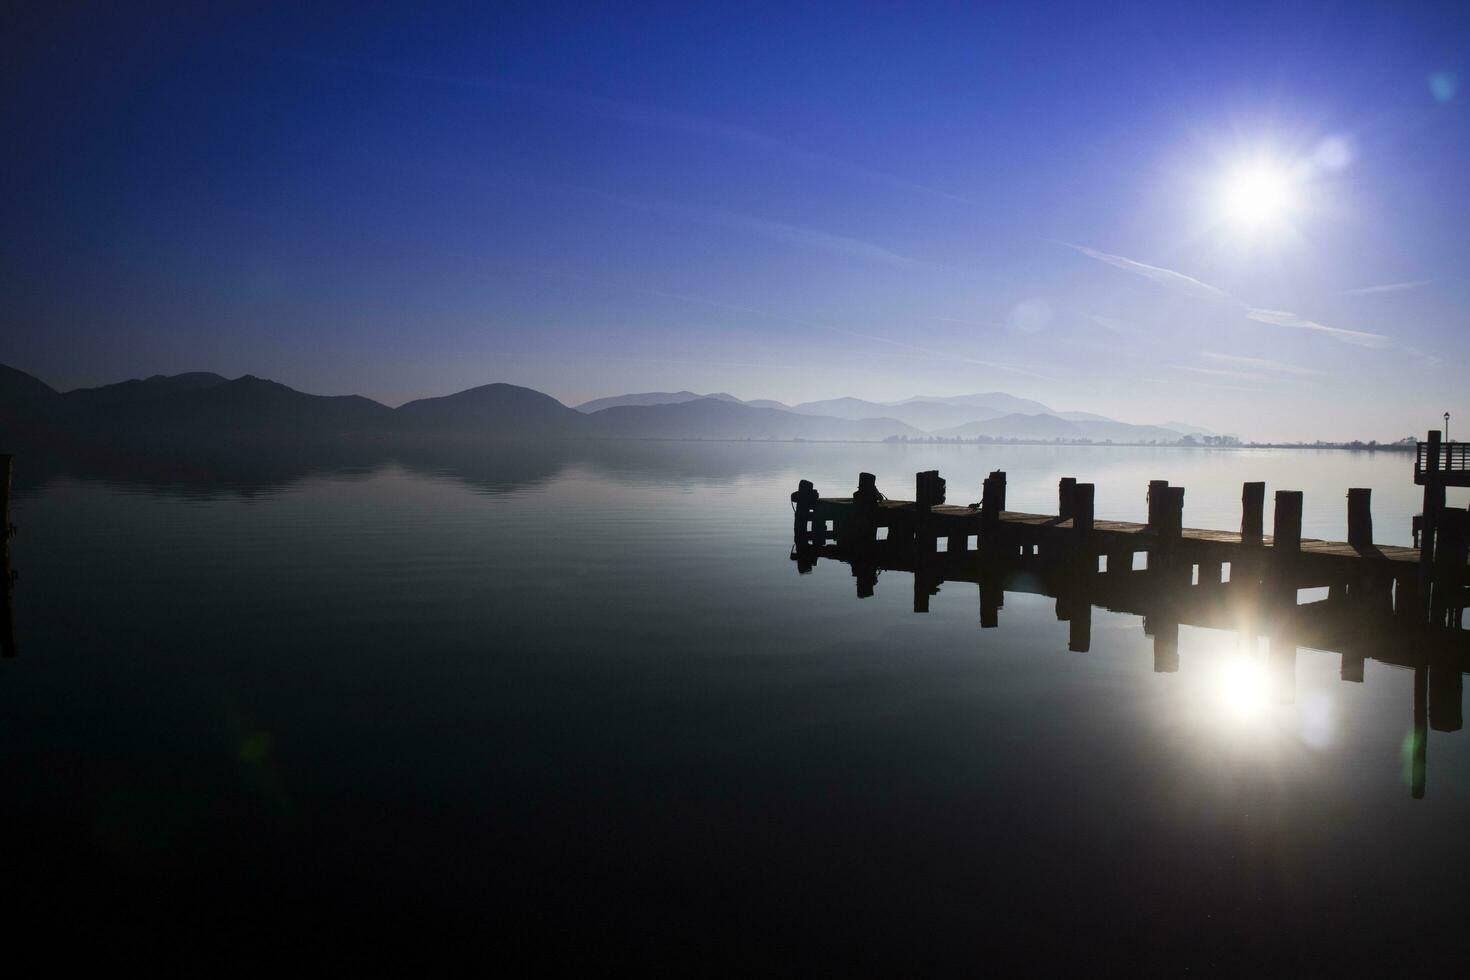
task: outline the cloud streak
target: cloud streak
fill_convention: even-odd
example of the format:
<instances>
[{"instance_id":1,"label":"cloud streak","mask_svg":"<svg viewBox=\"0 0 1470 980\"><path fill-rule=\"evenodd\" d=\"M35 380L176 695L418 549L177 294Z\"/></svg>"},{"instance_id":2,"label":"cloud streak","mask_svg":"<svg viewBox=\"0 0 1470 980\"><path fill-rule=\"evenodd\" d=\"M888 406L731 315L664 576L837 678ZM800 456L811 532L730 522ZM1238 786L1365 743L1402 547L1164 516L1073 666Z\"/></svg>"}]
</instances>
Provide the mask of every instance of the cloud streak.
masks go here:
<instances>
[{"instance_id":1,"label":"cloud streak","mask_svg":"<svg viewBox=\"0 0 1470 980\"><path fill-rule=\"evenodd\" d=\"M1062 242L1068 247L1096 260L1157 282L1176 287L1200 298L1233 302L1232 298L1224 291L1185 274L1073 243Z\"/></svg>"},{"instance_id":2,"label":"cloud streak","mask_svg":"<svg viewBox=\"0 0 1470 980\"><path fill-rule=\"evenodd\" d=\"M1300 316L1291 312L1252 307L1223 290L1183 273L1072 243L1062 242L1068 247L1096 260L1131 273L1180 290L1197 298L1220 302L1239 309L1249 320L1274 326L1318 332L1344 343L1365 347L1380 348L1389 346L1389 338L1380 334L1329 326Z\"/></svg>"},{"instance_id":3,"label":"cloud streak","mask_svg":"<svg viewBox=\"0 0 1470 980\"><path fill-rule=\"evenodd\" d=\"M1379 334L1333 327L1303 318L1289 312L1257 308L1247 308L1246 316L1251 320L1277 326L1322 332L1343 342L1359 346L1374 348L1381 348L1388 346L1388 338Z\"/></svg>"},{"instance_id":4,"label":"cloud streak","mask_svg":"<svg viewBox=\"0 0 1470 980\"><path fill-rule=\"evenodd\" d=\"M1326 373L1320 370L1300 367L1271 359L1204 351L1201 356L1218 361L1260 371L1266 371L1302 377L1319 376Z\"/></svg>"},{"instance_id":5,"label":"cloud streak","mask_svg":"<svg viewBox=\"0 0 1470 980\"><path fill-rule=\"evenodd\" d=\"M1430 284L1430 280L1411 280L1401 282L1361 287L1344 290L1343 295L1370 295L1396 292L1416 289Z\"/></svg>"}]
</instances>

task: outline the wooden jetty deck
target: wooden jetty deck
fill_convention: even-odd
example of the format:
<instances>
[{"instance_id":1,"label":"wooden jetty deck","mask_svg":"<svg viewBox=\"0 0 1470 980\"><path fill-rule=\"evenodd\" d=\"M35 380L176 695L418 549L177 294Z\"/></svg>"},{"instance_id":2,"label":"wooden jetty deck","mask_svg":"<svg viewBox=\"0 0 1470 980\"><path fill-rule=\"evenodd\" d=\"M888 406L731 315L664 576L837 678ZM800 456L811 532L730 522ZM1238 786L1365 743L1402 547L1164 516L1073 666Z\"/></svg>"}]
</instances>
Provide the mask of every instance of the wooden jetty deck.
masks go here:
<instances>
[{"instance_id":1,"label":"wooden jetty deck","mask_svg":"<svg viewBox=\"0 0 1470 980\"><path fill-rule=\"evenodd\" d=\"M860 474L853 496L824 496L807 480L792 495L795 542L819 548L833 542L849 550L884 546L922 559L937 555L983 562L1023 557L1095 572L1134 568L1141 553L1146 566L1204 584L1246 579L1271 582L1274 589L1328 587L1364 595L1386 591L1403 610L1422 606L1427 619L1457 626L1470 593L1470 510L1444 507L1444 486L1470 485L1470 445L1441 442L1435 431L1416 454L1414 479L1425 487L1425 513L1414 520L1418 547L1374 543L1369 488L1347 490L1347 540L1337 541L1302 537L1302 491L1276 490L1270 533L1265 530L1266 487L1260 481L1243 483L1241 521L1238 529L1192 528L1183 524L1185 489L1157 479L1148 486L1148 520L1144 523L1096 518L1094 512L1095 486L1069 478L1060 479L1056 514L1021 513L1006 508L1006 473L995 470L983 482L981 501L963 506L947 503L946 482L934 470L916 473L914 501L886 499L871 474Z\"/></svg>"}]
</instances>

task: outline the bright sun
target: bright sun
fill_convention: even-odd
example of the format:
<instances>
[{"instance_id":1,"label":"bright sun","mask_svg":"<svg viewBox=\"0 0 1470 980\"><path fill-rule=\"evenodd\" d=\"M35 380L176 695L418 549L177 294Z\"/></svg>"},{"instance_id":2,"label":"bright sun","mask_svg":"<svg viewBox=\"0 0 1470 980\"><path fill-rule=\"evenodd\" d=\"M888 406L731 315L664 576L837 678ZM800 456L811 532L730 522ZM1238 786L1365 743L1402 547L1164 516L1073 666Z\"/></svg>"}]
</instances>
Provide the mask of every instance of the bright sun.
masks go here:
<instances>
[{"instance_id":1,"label":"bright sun","mask_svg":"<svg viewBox=\"0 0 1470 980\"><path fill-rule=\"evenodd\" d=\"M1290 174L1275 165L1264 163L1256 163L1241 168L1229 175L1222 187L1220 204L1222 215L1227 222L1246 232L1256 232L1282 221L1293 204Z\"/></svg>"}]
</instances>

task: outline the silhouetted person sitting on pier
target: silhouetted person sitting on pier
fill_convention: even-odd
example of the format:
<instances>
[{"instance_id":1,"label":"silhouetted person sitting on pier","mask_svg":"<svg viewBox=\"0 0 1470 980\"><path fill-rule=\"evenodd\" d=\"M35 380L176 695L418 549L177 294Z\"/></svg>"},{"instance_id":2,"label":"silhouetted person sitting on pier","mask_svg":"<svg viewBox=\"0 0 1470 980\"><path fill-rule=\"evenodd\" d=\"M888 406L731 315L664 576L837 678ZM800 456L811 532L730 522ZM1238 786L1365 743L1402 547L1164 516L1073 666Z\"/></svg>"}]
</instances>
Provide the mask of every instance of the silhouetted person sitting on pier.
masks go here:
<instances>
[{"instance_id":1,"label":"silhouetted person sitting on pier","mask_svg":"<svg viewBox=\"0 0 1470 980\"><path fill-rule=\"evenodd\" d=\"M859 485L853 496L853 502L859 508L867 511L876 510L879 502L888 499L876 488L876 479L873 474L864 472L859 474Z\"/></svg>"}]
</instances>

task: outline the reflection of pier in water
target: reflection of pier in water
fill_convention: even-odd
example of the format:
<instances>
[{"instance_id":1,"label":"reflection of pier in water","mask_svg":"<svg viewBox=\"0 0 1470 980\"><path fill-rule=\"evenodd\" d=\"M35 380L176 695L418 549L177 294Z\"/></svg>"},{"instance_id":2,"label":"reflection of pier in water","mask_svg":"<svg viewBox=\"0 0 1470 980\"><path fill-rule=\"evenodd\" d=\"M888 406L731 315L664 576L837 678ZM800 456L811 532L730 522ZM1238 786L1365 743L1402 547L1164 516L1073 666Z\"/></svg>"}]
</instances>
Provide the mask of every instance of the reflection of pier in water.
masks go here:
<instances>
[{"instance_id":1,"label":"reflection of pier in water","mask_svg":"<svg viewBox=\"0 0 1470 980\"><path fill-rule=\"evenodd\" d=\"M1450 733L1462 727L1462 680L1470 660L1470 634L1459 628L1466 597L1466 514L1432 500L1427 509L1433 552L1372 544L1366 491L1349 491L1350 542L1313 542L1300 537L1301 495L1278 492L1275 535L1262 535L1263 484L1244 485L1242 532L1190 531L1181 527L1183 489L1151 484L1149 524L1093 521L1091 485L1061 480L1058 516L1019 514L1004 509L1004 473L987 478L983 503L966 507L944 507L944 482L933 471L917 474L916 502L886 501L865 473L853 498L821 498L808 482L792 495L796 508L794 560L805 575L823 558L849 564L859 598L873 596L881 571L911 572L915 613L924 613L945 582L976 585L980 628L998 627L1006 591L1055 597L1057 620L1069 622L1068 649L1084 653L1090 648L1093 606L1140 616L1152 642L1155 672L1178 671L1180 626L1237 632L1244 638L1266 637L1270 672L1292 692L1298 646L1339 653L1341 680L1362 683L1367 659L1414 671L1411 793L1424 796L1429 728ZM1299 589L1327 588L1325 599L1299 604Z\"/></svg>"}]
</instances>

